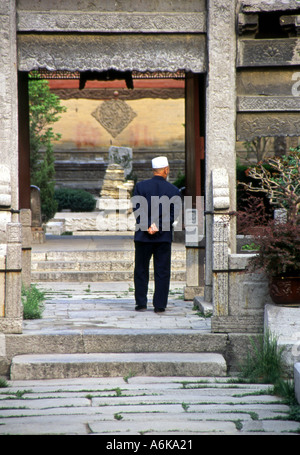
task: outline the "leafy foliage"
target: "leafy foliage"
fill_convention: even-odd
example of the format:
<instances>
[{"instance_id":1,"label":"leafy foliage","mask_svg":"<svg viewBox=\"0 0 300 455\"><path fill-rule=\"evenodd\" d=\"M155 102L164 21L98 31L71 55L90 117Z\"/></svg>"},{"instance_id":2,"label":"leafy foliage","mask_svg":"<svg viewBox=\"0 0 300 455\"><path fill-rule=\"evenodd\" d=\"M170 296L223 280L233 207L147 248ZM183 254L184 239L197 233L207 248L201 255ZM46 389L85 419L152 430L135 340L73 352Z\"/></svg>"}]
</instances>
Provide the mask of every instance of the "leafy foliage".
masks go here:
<instances>
[{"instance_id":1,"label":"leafy foliage","mask_svg":"<svg viewBox=\"0 0 300 455\"><path fill-rule=\"evenodd\" d=\"M41 291L34 285L32 285L28 288L23 286L21 295L23 307L23 319L41 319L44 308L44 304L45 294Z\"/></svg>"},{"instance_id":2,"label":"leafy foliage","mask_svg":"<svg viewBox=\"0 0 300 455\"><path fill-rule=\"evenodd\" d=\"M240 376L243 378L248 378L250 381L264 383L276 383L281 379L284 374L285 365L283 359L284 347L279 347L277 338L268 329L264 334L259 336L257 340L250 339L252 349L248 353L246 360L241 366L241 371Z\"/></svg>"},{"instance_id":3,"label":"leafy foliage","mask_svg":"<svg viewBox=\"0 0 300 455\"><path fill-rule=\"evenodd\" d=\"M250 231L256 232L256 229L263 226L266 226L271 219L269 214L266 209L263 199L255 196L250 193L247 197L244 198L243 210L239 210L237 213L237 226L238 232L244 235L250 235Z\"/></svg>"},{"instance_id":4,"label":"leafy foliage","mask_svg":"<svg viewBox=\"0 0 300 455\"><path fill-rule=\"evenodd\" d=\"M96 204L96 200L91 194L86 191L78 189L61 188L54 191L54 196L56 201L58 205L58 211L62 211L67 209L73 212L89 212L94 210Z\"/></svg>"},{"instance_id":5,"label":"leafy foliage","mask_svg":"<svg viewBox=\"0 0 300 455\"><path fill-rule=\"evenodd\" d=\"M60 101L58 97L50 92L48 81L38 79L35 75L34 78L30 78L28 86L29 90L30 136L30 156L31 178L31 184L35 185L40 188L42 217L45 222L53 217L57 209L57 203L54 198L55 176L53 149L52 143L60 138L61 134L54 134L53 129L49 126L59 120L58 114L65 112L66 108L60 105Z\"/></svg>"},{"instance_id":6,"label":"leafy foliage","mask_svg":"<svg viewBox=\"0 0 300 455\"><path fill-rule=\"evenodd\" d=\"M242 184L248 191L253 192L261 191L265 192L271 204L278 208L284 209L287 218L280 221L271 219L267 216L261 200L255 200L255 197L249 198L249 203L245 210L238 213L238 222L242 232L251 236L253 241L259 248L259 252L253 259L250 266L252 270L262 269L270 276L281 275L299 276L300 272L300 146L296 149L292 149L290 155L286 156L271 158L248 170L248 175L259 181L259 187L253 186L252 182Z\"/></svg>"},{"instance_id":7,"label":"leafy foliage","mask_svg":"<svg viewBox=\"0 0 300 455\"><path fill-rule=\"evenodd\" d=\"M185 187L186 181L185 175L181 174L181 172L179 172L176 179L173 183L176 187L180 188L178 189Z\"/></svg>"},{"instance_id":8,"label":"leafy foliage","mask_svg":"<svg viewBox=\"0 0 300 455\"><path fill-rule=\"evenodd\" d=\"M251 268L255 270L260 269L265 271L270 276L299 276L300 270L300 226L290 222L282 223L282 224L272 220L263 229L259 234L254 233L254 243L259 247L259 254L252 259Z\"/></svg>"},{"instance_id":9,"label":"leafy foliage","mask_svg":"<svg viewBox=\"0 0 300 455\"><path fill-rule=\"evenodd\" d=\"M254 192L261 191L267 194L271 204L278 208L286 209L288 214L288 218L291 222L296 223L300 210L300 146L295 149L291 149L291 154L278 157L270 158L247 170L247 175L259 181L259 187L254 187L252 182L241 184L250 191Z\"/></svg>"}]
</instances>

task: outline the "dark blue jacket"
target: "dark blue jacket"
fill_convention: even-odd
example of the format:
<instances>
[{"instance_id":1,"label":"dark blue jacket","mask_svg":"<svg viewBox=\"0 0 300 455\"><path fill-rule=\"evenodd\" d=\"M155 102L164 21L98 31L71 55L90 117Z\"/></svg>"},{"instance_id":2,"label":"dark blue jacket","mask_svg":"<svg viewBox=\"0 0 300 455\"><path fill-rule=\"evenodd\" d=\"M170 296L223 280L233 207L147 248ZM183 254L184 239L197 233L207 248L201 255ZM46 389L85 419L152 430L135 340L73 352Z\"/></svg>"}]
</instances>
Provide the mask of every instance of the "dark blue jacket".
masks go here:
<instances>
[{"instance_id":1,"label":"dark blue jacket","mask_svg":"<svg viewBox=\"0 0 300 455\"><path fill-rule=\"evenodd\" d=\"M181 208L181 199L179 189L160 176L155 176L150 179L139 182L136 184L133 197L133 208L136 218L136 230L134 240L144 242L172 242L173 235L173 231L172 227L174 220ZM154 221L160 231L152 235L146 231ZM144 202L141 205L139 202L141 195Z\"/></svg>"}]
</instances>

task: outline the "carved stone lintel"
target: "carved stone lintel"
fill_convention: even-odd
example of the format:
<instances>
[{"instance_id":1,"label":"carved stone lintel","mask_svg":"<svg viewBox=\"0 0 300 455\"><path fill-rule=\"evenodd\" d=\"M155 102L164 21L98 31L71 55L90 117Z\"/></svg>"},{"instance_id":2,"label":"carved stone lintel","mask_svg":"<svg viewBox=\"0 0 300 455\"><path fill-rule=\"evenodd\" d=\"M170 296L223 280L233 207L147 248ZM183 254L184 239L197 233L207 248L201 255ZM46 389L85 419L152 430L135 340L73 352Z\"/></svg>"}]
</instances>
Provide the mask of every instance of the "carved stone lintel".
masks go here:
<instances>
[{"instance_id":1,"label":"carved stone lintel","mask_svg":"<svg viewBox=\"0 0 300 455\"><path fill-rule=\"evenodd\" d=\"M140 89L134 87L134 90L124 89L118 88L118 100L133 100L147 98L174 99L179 99L185 97L184 88L166 88L156 89L146 88ZM101 100L102 99L109 99L114 97L115 89L103 88L104 89L94 88L85 88L81 90L77 89L68 88L66 89L51 89L51 92L57 95L61 99L76 99L80 98Z\"/></svg>"},{"instance_id":2,"label":"carved stone lintel","mask_svg":"<svg viewBox=\"0 0 300 455\"><path fill-rule=\"evenodd\" d=\"M100 12L56 11L46 12L24 11L20 10L18 16L17 27L18 31L58 32L95 32L99 33L114 32L122 33L131 32L144 32L159 33L163 32L174 33L204 33L206 30L206 12L143 12Z\"/></svg>"},{"instance_id":3,"label":"carved stone lintel","mask_svg":"<svg viewBox=\"0 0 300 455\"><path fill-rule=\"evenodd\" d=\"M121 71L168 71L175 72L179 70L192 71L196 73L206 72L206 38L204 34L101 34L87 34L22 34L18 36L18 70L23 71L30 71L41 68L49 70L89 71L103 71L109 69L117 69Z\"/></svg>"}]
</instances>

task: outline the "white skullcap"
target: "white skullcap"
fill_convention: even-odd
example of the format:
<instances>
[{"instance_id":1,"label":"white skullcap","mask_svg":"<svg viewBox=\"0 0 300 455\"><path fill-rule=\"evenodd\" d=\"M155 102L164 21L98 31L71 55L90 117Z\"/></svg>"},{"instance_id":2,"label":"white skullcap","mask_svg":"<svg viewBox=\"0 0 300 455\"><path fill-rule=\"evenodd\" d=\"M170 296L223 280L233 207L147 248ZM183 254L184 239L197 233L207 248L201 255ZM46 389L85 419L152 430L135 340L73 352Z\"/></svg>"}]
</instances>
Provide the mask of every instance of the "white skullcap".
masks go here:
<instances>
[{"instance_id":1,"label":"white skullcap","mask_svg":"<svg viewBox=\"0 0 300 455\"><path fill-rule=\"evenodd\" d=\"M159 169L164 168L169 166L167 157L161 156L159 157L155 157L157 158L152 159L152 168L155 169Z\"/></svg>"}]
</instances>

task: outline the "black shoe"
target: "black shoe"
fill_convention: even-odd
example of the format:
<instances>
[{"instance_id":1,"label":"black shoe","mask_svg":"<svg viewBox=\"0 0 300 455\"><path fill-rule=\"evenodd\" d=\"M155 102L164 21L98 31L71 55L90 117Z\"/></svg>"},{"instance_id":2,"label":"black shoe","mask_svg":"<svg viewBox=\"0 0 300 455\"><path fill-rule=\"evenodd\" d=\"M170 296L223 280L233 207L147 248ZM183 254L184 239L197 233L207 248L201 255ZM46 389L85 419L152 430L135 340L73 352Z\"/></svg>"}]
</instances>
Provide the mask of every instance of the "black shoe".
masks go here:
<instances>
[{"instance_id":1,"label":"black shoe","mask_svg":"<svg viewBox=\"0 0 300 455\"><path fill-rule=\"evenodd\" d=\"M136 311L146 311L147 309L147 307L145 306L141 306L137 305L135 308Z\"/></svg>"},{"instance_id":2,"label":"black shoe","mask_svg":"<svg viewBox=\"0 0 300 455\"><path fill-rule=\"evenodd\" d=\"M154 312L156 313L160 313L165 312L165 308L154 308Z\"/></svg>"}]
</instances>

